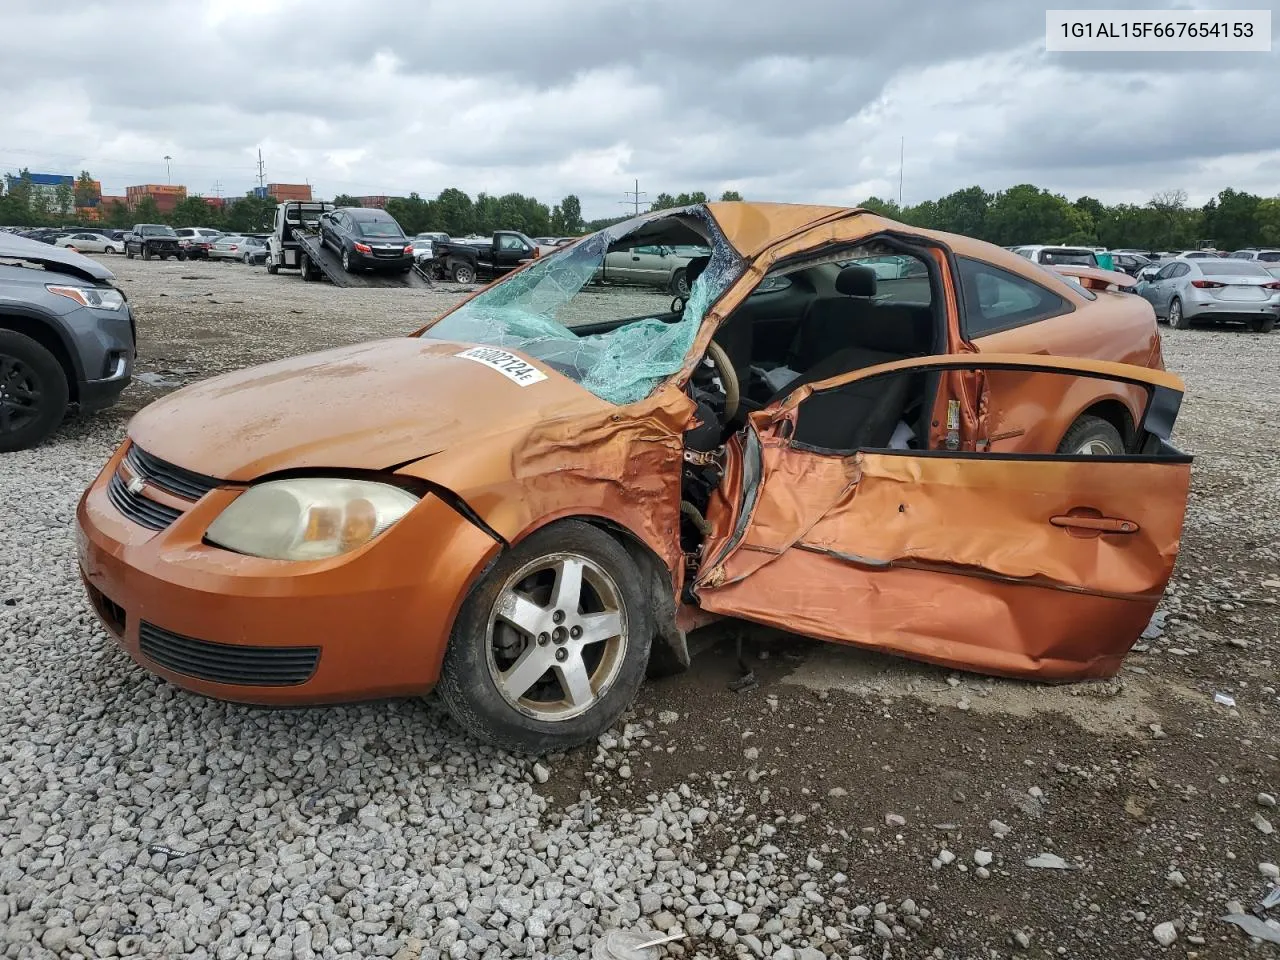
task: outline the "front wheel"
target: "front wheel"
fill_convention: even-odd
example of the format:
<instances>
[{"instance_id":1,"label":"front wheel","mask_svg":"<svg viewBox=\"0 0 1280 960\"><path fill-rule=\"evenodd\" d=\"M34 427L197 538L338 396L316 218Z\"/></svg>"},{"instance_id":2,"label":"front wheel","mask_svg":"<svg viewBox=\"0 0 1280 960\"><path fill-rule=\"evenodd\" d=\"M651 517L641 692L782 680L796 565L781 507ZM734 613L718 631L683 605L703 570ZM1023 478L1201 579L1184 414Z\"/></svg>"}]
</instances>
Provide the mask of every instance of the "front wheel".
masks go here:
<instances>
[{"instance_id":1,"label":"front wheel","mask_svg":"<svg viewBox=\"0 0 1280 960\"><path fill-rule=\"evenodd\" d=\"M151 259L152 255L150 248L144 245L142 248L142 258L144 261L148 261Z\"/></svg>"},{"instance_id":2,"label":"front wheel","mask_svg":"<svg viewBox=\"0 0 1280 960\"><path fill-rule=\"evenodd\" d=\"M0 329L0 453L32 447L43 441L56 429L66 410L69 391L67 380L59 363L52 353L35 340L14 331Z\"/></svg>"},{"instance_id":3,"label":"front wheel","mask_svg":"<svg viewBox=\"0 0 1280 960\"><path fill-rule=\"evenodd\" d=\"M1185 316L1181 302L1178 298L1174 298L1171 302L1168 311L1168 319L1170 327L1174 329L1188 329L1190 326L1190 322Z\"/></svg>"},{"instance_id":4,"label":"front wheel","mask_svg":"<svg viewBox=\"0 0 1280 960\"><path fill-rule=\"evenodd\" d=\"M670 292L687 299L689 291L686 272L684 269L678 269L672 276L670 287Z\"/></svg>"},{"instance_id":5,"label":"front wheel","mask_svg":"<svg viewBox=\"0 0 1280 960\"><path fill-rule=\"evenodd\" d=\"M1125 452L1124 444L1120 432L1111 423L1099 417L1091 415L1083 415L1074 422L1059 445L1057 452L1064 455L1088 456L1122 456Z\"/></svg>"},{"instance_id":6,"label":"front wheel","mask_svg":"<svg viewBox=\"0 0 1280 960\"><path fill-rule=\"evenodd\" d=\"M451 270L451 276L454 282L465 284L469 284L475 281L476 277L476 271L469 263L459 261L453 264Z\"/></svg>"},{"instance_id":7,"label":"front wheel","mask_svg":"<svg viewBox=\"0 0 1280 960\"><path fill-rule=\"evenodd\" d=\"M279 271L279 266L273 261L267 261L266 268L269 275L276 275Z\"/></svg>"},{"instance_id":8,"label":"front wheel","mask_svg":"<svg viewBox=\"0 0 1280 960\"><path fill-rule=\"evenodd\" d=\"M126 247L126 258L130 260L134 259L134 254L132 249Z\"/></svg>"},{"instance_id":9,"label":"front wheel","mask_svg":"<svg viewBox=\"0 0 1280 960\"><path fill-rule=\"evenodd\" d=\"M609 535L580 521L565 520L539 530L502 556L466 599L456 619L436 689L452 715L466 731L487 742L511 750L540 753L568 748L595 738L614 723L631 702L645 674L653 630L639 572L626 550Z\"/></svg>"}]
</instances>

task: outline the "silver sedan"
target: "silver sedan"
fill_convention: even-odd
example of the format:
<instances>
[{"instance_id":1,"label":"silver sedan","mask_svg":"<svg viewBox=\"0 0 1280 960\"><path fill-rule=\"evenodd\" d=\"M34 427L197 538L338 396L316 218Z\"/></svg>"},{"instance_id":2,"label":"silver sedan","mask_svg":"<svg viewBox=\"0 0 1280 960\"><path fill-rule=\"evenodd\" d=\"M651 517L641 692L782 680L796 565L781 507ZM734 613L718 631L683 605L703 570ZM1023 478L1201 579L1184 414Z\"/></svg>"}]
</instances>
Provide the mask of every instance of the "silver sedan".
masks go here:
<instances>
[{"instance_id":1,"label":"silver sedan","mask_svg":"<svg viewBox=\"0 0 1280 960\"><path fill-rule=\"evenodd\" d=\"M1139 283L1133 290L1151 303L1158 318L1167 318L1171 328L1188 329L1193 322L1218 323L1227 322L1244 323L1257 332L1269 332L1280 317L1280 282L1258 262L1230 259L1180 258L1164 263L1154 277Z\"/></svg>"}]
</instances>

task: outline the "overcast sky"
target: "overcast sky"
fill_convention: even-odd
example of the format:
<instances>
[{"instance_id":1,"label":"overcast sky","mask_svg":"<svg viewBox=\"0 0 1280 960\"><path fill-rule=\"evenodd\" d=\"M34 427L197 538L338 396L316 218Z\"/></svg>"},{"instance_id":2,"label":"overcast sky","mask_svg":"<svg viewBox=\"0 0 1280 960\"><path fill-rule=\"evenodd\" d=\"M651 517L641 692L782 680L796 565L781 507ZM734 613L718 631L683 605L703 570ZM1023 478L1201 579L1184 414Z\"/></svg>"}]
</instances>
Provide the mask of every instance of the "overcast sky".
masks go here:
<instances>
[{"instance_id":1,"label":"overcast sky","mask_svg":"<svg viewBox=\"0 0 1280 960\"><path fill-rule=\"evenodd\" d=\"M588 218L617 214L635 179L645 193L738 189L747 198L853 204L871 195L897 197L900 137L905 139L904 200L912 204L976 182L991 190L1022 182L1111 201L1145 202L1156 191L1181 188L1198 204L1227 185L1267 195L1280 194L1280 52L1225 54L1046 54L1044 5L1021 0L940 0L908 4L851 0L546 0L510 3L367 0L133 0L105 3L5 0L0 15L0 170L94 174L112 195L132 184L166 181L164 154L172 155L172 179L193 193L239 195L255 185L260 147L268 182L310 182L319 194L436 194L446 186L493 193L523 192L549 203L576 192ZM1220 7L1271 8L1277 29L1276 0L1220 3Z\"/></svg>"}]
</instances>

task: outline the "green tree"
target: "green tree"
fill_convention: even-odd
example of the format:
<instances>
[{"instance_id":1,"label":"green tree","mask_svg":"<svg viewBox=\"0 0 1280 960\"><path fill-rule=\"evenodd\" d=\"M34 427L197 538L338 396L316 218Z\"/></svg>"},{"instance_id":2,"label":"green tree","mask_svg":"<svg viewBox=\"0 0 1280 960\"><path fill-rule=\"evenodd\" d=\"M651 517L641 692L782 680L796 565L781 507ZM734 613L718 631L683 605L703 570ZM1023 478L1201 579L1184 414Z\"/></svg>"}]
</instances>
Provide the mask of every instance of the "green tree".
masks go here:
<instances>
[{"instance_id":1,"label":"green tree","mask_svg":"<svg viewBox=\"0 0 1280 960\"><path fill-rule=\"evenodd\" d=\"M217 227L221 225L222 217L222 210L212 206L201 195L189 195L176 205L168 219L173 225L185 227L192 226L200 226Z\"/></svg>"},{"instance_id":2,"label":"green tree","mask_svg":"<svg viewBox=\"0 0 1280 960\"><path fill-rule=\"evenodd\" d=\"M86 170L82 170L76 180L74 188L74 202L76 207L81 208L91 207L100 200L100 190L90 173Z\"/></svg>"},{"instance_id":3,"label":"green tree","mask_svg":"<svg viewBox=\"0 0 1280 960\"><path fill-rule=\"evenodd\" d=\"M1161 235L1156 244L1168 249L1178 249L1186 246L1189 241L1188 232L1188 212L1186 208L1187 195L1185 190L1177 189L1158 193L1148 202L1148 206L1156 213Z\"/></svg>"},{"instance_id":4,"label":"green tree","mask_svg":"<svg viewBox=\"0 0 1280 960\"><path fill-rule=\"evenodd\" d=\"M1061 243L1079 229L1080 221L1065 198L1029 184L1020 184L996 194L988 210L986 237L988 241L1004 246L1036 242Z\"/></svg>"},{"instance_id":5,"label":"green tree","mask_svg":"<svg viewBox=\"0 0 1280 960\"><path fill-rule=\"evenodd\" d=\"M1233 250L1257 242L1260 230L1259 213L1262 197L1226 188L1206 204L1202 212L1204 239L1214 239L1220 249Z\"/></svg>"},{"instance_id":6,"label":"green tree","mask_svg":"<svg viewBox=\"0 0 1280 960\"><path fill-rule=\"evenodd\" d=\"M468 235L475 230L475 212L474 205L469 195L457 188L447 188L441 191L434 202L434 224L435 228L455 237Z\"/></svg>"},{"instance_id":7,"label":"green tree","mask_svg":"<svg viewBox=\"0 0 1280 960\"><path fill-rule=\"evenodd\" d=\"M151 195L146 195L133 205L133 224L148 223L161 223L162 219L156 200Z\"/></svg>"},{"instance_id":8,"label":"green tree","mask_svg":"<svg viewBox=\"0 0 1280 960\"><path fill-rule=\"evenodd\" d=\"M573 194L569 194L563 198L558 206L559 214L559 224L554 228L554 232L558 235L578 236L584 232L584 225L579 197Z\"/></svg>"},{"instance_id":9,"label":"green tree","mask_svg":"<svg viewBox=\"0 0 1280 960\"><path fill-rule=\"evenodd\" d=\"M669 193L660 192L650 204L650 210L655 211L674 208L679 205L677 199Z\"/></svg>"},{"instance_id":10,"label":"green tree","mask_svg":"<svg viewBox=\"0 0 1280 960\"><path fill-rule=\"evenodd\" d=\"M361 204L358 198L354 196L346 194L338 194L333 200L334 207L359 207Z\"/></svg>"},{"instance_id":11,"label":"green tree","mask_svg":"<svg viewBox=\"0 0 1280 960\"><path fill-rule=\"evenodd\" d=\"M223 229L234 232L265 232L273 227L277 202L271 198L259 198L250 194L232 201L224 207Z\"/></svg>"},{"instance_id":12,"label":"green tree","mask_svg":"<svg viewBox=\"0 0 1280 960\"><path fill-rule=\"evenodd\" d=\"M1257 240L1260 244L1271 247L1280 247L1280 197L1273 197L1260 200L1258 211L1258 233Z\"/></svg>"},{"instance_id":13,"label":"green tree","mask_svg":"<svg viewBox=\"0 0 1280 960\"><path fill-rule=\"evenodd\" d=\"M72 214L74 209L74 189L72 185L65 182L59 182L55 187L53 201L53 212L57 218L66 218Z\"/></svg>"},{"instance_id":14,"label":"green tree","mask_svg":"<svg viewBox=\"0 0 1280 960\"><path fill-rule=\"evenodd\" d=\"M690 193L682 193L676 196L675 201L675 205L679 207L708 202L708 199L705 193L701 191L697 191Z\"/></svg>"},{"instance_id":15,"label":"green tree","mask_svg":"<svg viewBox=\"0 0 1280 960\"><path fill-rule=\"evenodd\" d=\"M739 202L743 199L741 194L735 190L726 190L721 193L720 200L722 202Z\"/></svg>"},{"instance_id":16,"label":"green tree","mask_svg":"<svg viewBox=\"0 0 1280 960\"><path fill-rule=\"evenodd\" d=\"M861 208L891 219L900 219L901 212L896 202L889 200L887 201L873 196L857 205Z\"/></svg>"},{"instance_id":17,"label":"green tree","mask_svg":"<svg viewBox=\"0 0 1280 960\"><path fill-rule=\"evenodd\" d=\"M392 198L387 201L386 212L395 218L407 235L412 236L432 229L433 215L432 202L424 199L414 191L406 198Z\"/></svg>"},{"instance_id":18,"label":"green tree","mask_svg":"<svg viewBox=\"0 0 1280 960\"><path fill-rule=\"evenodd\" d=\"M953 192L939 199L933 212L934 229L971 236L982 239L986 238L988 211L993 198L979 186L973 185Z\"/></svg>"}]
</instances>

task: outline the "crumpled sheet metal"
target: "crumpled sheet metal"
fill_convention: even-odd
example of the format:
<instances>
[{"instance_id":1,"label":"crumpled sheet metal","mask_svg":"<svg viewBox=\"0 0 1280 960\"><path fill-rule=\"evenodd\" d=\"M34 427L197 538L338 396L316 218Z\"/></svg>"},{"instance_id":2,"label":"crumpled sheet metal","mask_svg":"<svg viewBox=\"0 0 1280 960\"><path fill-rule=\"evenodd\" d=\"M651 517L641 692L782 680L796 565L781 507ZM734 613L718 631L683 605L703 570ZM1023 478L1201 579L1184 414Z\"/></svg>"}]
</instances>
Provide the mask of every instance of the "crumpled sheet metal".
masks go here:
<instances>
[{"instance_id":1,"label":"crumpled sheet metal","mask_svg":"<svg viewBox=\"0 0 1280 960\"><path fill-rule=\"evenodd\" d=\"M623 415L601 405L600 410L519 427L518 435L501 434L471 447L450 449L405 467L399 472L432 481L456 494L508 542L516 542L539 527L566 516L589 516L608 520L631 531L664 560L677 582L684 570L678 535L683 429L693 411L693 402L679 389L665 388Z\"/></svg>"},{"instance_id":2,"label":"crumpled sheet metal","mask_svg":"<svg viewBox=\"0 0 1280 960\"><path fill-rule=\"evenodd\" d=\"M1159 504L1185 502L1189 464L986 460L862 453L849 457L819 457L767 440L762 451L765 476L748 535L727 559L700 574L697 593L703 609L953 667L1048 680L1112 676L1152 615L1176 558L1182 514ZM1140 525L1135 534L1076 537L1048 521L1095 499ZM728 509L708 514L716 533L711 550L718 549L729 535Z\"/></svg>"}]
</instances>

